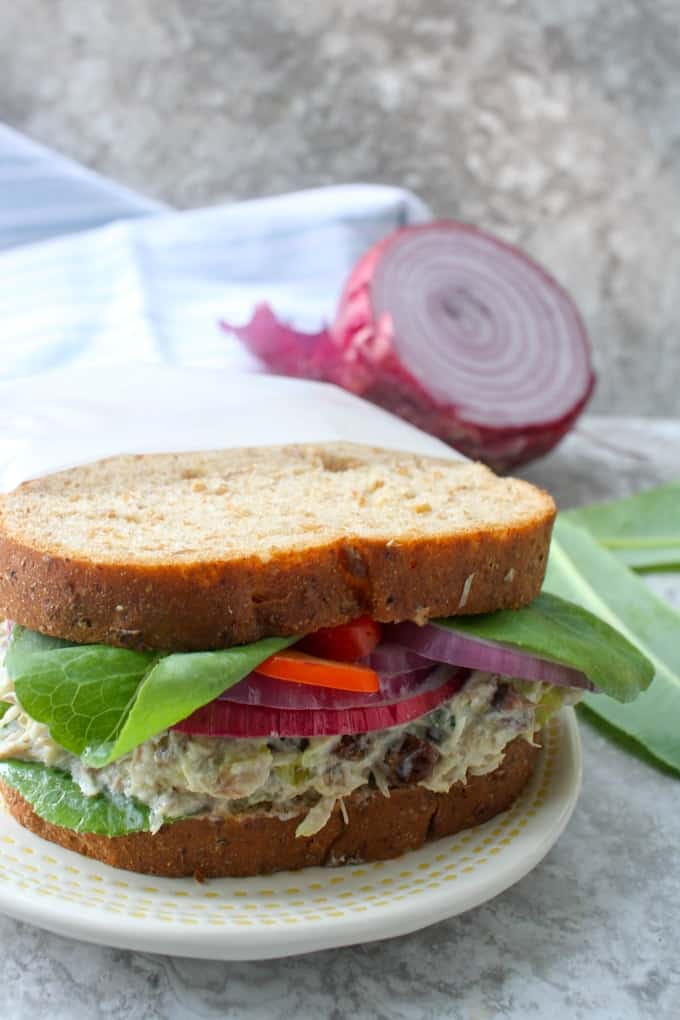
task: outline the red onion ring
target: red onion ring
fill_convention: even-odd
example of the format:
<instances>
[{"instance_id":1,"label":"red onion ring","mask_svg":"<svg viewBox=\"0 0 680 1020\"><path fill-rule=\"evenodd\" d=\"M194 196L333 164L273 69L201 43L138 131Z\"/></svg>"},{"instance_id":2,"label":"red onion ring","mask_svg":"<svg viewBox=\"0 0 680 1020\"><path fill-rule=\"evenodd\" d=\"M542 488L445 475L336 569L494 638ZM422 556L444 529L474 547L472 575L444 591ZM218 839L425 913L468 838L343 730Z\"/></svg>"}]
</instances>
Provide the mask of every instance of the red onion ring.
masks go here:
<instances>
[{"instance_id":1,"label":"red onion ring","mask_svg":"<svg viewBox=\"0 0 680 1020\"><path fill-rule=\"evenodd\" d=\"M403 699L421 694L440 686L444 681L439 667L419 655L420 669L402 674L390 676L380 675L380 692L369 693L342 691L329 688L272 679L256 672L250 674L236 685L223 693L218 700L244 705L294 711L309 710L335 710L364 707L380 707L393 704ZM451 676L450 669L445 676Z\"/></svg>"},{"instance_id":2,"label":"red onion ring","mask_svg":"<svg viewBox=\"0 0 680 1020\"><path fill-rule=\"evenodd\" d=\"M412 672L430 666L430 661L411 649L390 641L381 640L374 650L367 656L361 660L361 663L373 669L380 674L381 685L384 679Z\"/></svg>"},{"instance_id":3,"label":"red onion ring","mask_svg":"<svg viewBox=\"0 0 680 1020\"><path fill-rule=\"evenodd\" d=\"M412 695L392 704L336 709L289 710L231 703L218 699L196 710L190 717L175 725L173 729L192 735L215 737L247 738L276 736L293 737L331 736L375 731L405 724L425 714L455 695L462 686L467 675L465 671L444 674L445 667L432 671L440 677L437 687Z\"/></svg>"},{"instance_id":4,"label":"red onion ring","mask_svg":"<svg viewBox=\"0 0 680 1020\"><path fill-rule=\"evenodd\" d=\"M412 623L401 623L391 628L391 637L424 656L436 661L516 678L547 683L555 685L591 690L596 688L585 674L571 667L495 643L475 638L432 624L422 626Z\"/></svg>"}]
</instances>

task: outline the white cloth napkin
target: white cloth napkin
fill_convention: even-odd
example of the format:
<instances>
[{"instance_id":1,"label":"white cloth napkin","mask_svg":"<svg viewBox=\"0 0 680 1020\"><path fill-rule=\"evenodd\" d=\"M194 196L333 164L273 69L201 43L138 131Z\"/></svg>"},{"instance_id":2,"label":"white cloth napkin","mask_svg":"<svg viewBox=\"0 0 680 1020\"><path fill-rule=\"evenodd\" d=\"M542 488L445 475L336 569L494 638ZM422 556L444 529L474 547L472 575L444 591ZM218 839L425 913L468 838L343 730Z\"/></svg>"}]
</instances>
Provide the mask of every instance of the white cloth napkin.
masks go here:
<instances>
[{"instance_id":1,"label":"white cloth napkin","mask_svg":"<svg viewBox=\"0 0 680 1020\"><path fill-rule=\"evenodd\" d=\"M280 314L304 328L317 326L332 316L341 285L355 261L372 243L399 225L428 218L427 208L412 194L389 186L353 185L327 188L187 212L164 211L162 206L138 197L26 141L9 130L0 128L0 251L0 381L69 365L152 362L235 370L257 367L236 341L218 329L219 318L245 322L257 300L268 300Z\"/></svg>"},{"instance_id":2,"label":"white cloth napkin","mask_svg":"<svg viewBox=\"0 0 680 1020\"><path fill-rule=\"evenodd\" d=\"M22 245L30 244L56 236L94 228L118 219L151 215L168 209L163 204L139 195L105 178L28 139L0 122L0 251Z\"/></svg>"},{"instance_id":3,"label":"white cloth napkin","mask_svg":"<svg viewBox=\"0 0 680 1020\"><path fill-rule=\"evenodd\" d=\"M332 317L340 290L352 266L369 246L396 227L428 218L428 209L414 195L396 188L372 185L346 185L186 212L175 212L125 190L0 126L0 489L9 489L26 478L117 452L135 452L344 438L415 450L445 452L448 448L381 411L333 387L253 376L261 370L256 360L218 326L221 317L237 323L248 319L257 301L268 300L280 316L311 330Z\"/></svg>"}]
</instances>

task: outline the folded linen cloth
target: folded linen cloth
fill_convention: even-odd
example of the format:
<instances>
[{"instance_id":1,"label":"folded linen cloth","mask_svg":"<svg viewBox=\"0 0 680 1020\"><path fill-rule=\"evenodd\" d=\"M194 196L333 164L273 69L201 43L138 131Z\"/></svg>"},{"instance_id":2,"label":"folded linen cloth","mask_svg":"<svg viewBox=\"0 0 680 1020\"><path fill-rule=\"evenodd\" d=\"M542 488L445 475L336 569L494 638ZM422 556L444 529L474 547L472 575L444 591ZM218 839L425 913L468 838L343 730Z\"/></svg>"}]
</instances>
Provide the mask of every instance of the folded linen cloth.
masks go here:
<instances>
[{"instance_id":1,"label":"folded linen cloth","mask_svg":"<svg viewBox=\"0 0 680 1020\"><path fill-rule=\"evenodd\" d=\"M268 300L279 314L306 329L331 318L343 281L362 252L395 227L429 218L428 210L416 196L397 188L360 184L326 188L178 213L125 190L0 126L0 381L78 364L159 363L236 371L258 369L256 361L217 326L220 316L235 322L247 320L257 300Z\"/></svg>"},{"instance_id":2,"label":"folded linen cloth","mask_svg":"<svg viewBox=\"0 0 680 1020\"><path fill-rule=\"evenodd\" d=\"M330 386L252 375L261 369L255 359L219 328L219 319L247 320L255 303L263 299L304 329L330 317L347 274L364 250L395 227L427 218L428 210L415 196L396 188L368 185L332 187L188 212L176 212L130 192L0 126L0 490L11 488L25 479L113 453L333 439L370 440L385 445L455 456L441 443L359 399Z\"/></svg>"}]
</instances>

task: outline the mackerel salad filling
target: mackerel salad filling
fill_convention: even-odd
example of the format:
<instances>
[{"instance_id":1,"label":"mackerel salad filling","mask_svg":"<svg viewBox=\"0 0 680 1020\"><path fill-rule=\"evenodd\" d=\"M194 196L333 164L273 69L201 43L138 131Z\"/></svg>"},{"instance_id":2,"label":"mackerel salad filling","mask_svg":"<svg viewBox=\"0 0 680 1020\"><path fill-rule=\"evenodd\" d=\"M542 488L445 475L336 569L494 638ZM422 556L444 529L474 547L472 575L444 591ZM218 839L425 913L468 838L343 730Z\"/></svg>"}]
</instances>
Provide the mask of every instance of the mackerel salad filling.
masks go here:
<instances>
[{"instance_id":1,"label":"mackerel salad filling","mask_svg":"<svg viewBox=\"0 0 680 1020\"><path fill-rule=\"evenodd\" d=\"M392 788L413 783L437 793L446 793L455 782L494 771L501 763L506 746L517 737L533 743L539 730L556 710L579 699L579 690L503 677L490 672L471 671L456 693L431 711L403 725L366 733L306 738L229 738L191 735L172 729L161 732L102 769L88 766L53 740L48 727L31 719L18 702L12 681L4 670L0 676L0 705L8 704L0 721L0 759L39 763L68 773L87 798L102 794L130 798L148 807L150 831L156 832L165 822L188 816L226 817L258 809L282 819L304 815L296 830L297 836L311 836L325 826L337 802L344 812L343 799L357 789L376 789L388 797Z\"/></svg>"}]
</instances>

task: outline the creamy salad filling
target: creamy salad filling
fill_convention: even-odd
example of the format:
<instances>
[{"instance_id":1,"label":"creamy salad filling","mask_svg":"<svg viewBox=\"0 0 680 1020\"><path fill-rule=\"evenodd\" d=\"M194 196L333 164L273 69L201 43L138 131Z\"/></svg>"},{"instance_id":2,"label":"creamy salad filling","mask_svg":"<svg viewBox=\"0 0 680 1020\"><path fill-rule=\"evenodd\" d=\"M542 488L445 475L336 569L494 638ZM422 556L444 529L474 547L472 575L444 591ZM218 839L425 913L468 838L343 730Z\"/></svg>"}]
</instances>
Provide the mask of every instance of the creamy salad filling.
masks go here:
<instances>
[{"instance_id":1,"label":"creamy salad filling","mask_svg":"<svg viewBox=\"0 0 680 1020\"><path fill-rule=\"evenodd\" d=\"M39 762L68 772L87 797L103 792L131 797L149 807L151 829L156 832L165 821L192 815L229 816L257 808L287 819L305 813L296 834L311 835L323 828L337 803L360 787L377 788L388 797L391 788L413 782L435 792L444 792L468 775L482 775L497 769L508 743L519 736L531 742L548 717L562 705L577 702L580 691L514 679L474 671L461 689L451 698L427 714L402 726L356 735L308 738L237 739L191 736L175 731L164 731L104 768L92 769L53 741L47 727L30 719L18 704L12 683L4 672L0 677L0 703L9 705L0 719L0 760L13 759Z\"/></svg>"}]
</instances>

